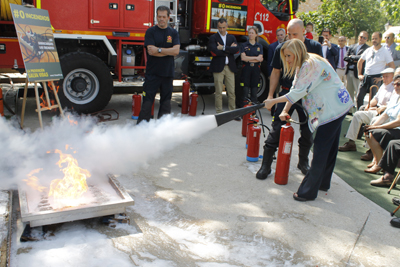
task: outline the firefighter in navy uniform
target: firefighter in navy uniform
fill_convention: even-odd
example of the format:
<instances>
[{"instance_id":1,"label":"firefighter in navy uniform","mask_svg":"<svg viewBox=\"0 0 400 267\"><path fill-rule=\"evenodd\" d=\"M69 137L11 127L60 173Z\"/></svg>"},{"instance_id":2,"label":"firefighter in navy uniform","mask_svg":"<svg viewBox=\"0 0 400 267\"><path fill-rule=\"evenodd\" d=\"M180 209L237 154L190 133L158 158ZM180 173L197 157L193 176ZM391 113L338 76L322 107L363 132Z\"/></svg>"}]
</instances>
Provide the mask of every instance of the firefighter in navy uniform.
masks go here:
<instances>
[{"instance_id":1,"label":"firefighter in navy uniform","mask_svg":"<svg viewBox=\"0 0 400 267\"><path fill-rule=\"evenodd\" d=\"M262 180L266 179L271 172L271 166L275 152L279 145L281 126L285 124L285 121L281 121L279 117L285 105L284 103L275 104L275 111L272 123L272 128L265 142L262 165L260 169L256 174L256 178ZM271 64L273 68L270 79L270 88L276 88L279 81L282 91L278 94L281 96L287 94L292 86L293 79L294 77L283 76L284 71L280 51L284 43L280 43L276 48ZM309 164L308 155L313 142L312 134L307 124L302 124L300 127L300 137L298 141L299 147L299 161L297 166L304 175L309 171ZM304 37L304 23L299 19L294 19L289 22L287 30L289 39L298 39L304 42L307 52L316 54L323 56L322 51L322 47L319 43ZM297 105L293 105L288 112L290 116L296 109L300 121L303 122L307 120L306 116L301 106L301 100L299 100ZM273 99L274 90L270 90L268 99Z\"/></svg>"},{"instance_id":2,"label":"firefighter in navy uniform","mask_svg":"<svg viewBox=\"0 0 400 267\"><path fill-rule=\"evenodd\" d=\"M241 45L240 53L243 64L241 80L243 83L243 92L244 102L247 102L249 91L251 95L250 99L252 103L257 103L257 89L259 85L260 71L260 66L263 59L263 49L261 45L257 41L257 27L249 27L248 32L249 40Z\"/></svg>"},{"instance_id":3,"label":"firefighter in navy uniform","mask_svg":"<svg viewBox=\"0 0 400 267\"><path fill-rule=\"evenodd\" d=\"M148 29L145 36L145 47L147 48L148 58L146 65L146 71L143 95L143 102L137 123L138 125L142 120L149 121L151 117L151 109L158 89L160 89L160 105L158 114L158 118L166 114L171 114L171 100L173 88L174 66L174 56L179 55L180 44L178 32L167 25L170 18L170 9L165 6L159 6L157 9L157 20L158 24Z\"/></svg>"}]
</instances>

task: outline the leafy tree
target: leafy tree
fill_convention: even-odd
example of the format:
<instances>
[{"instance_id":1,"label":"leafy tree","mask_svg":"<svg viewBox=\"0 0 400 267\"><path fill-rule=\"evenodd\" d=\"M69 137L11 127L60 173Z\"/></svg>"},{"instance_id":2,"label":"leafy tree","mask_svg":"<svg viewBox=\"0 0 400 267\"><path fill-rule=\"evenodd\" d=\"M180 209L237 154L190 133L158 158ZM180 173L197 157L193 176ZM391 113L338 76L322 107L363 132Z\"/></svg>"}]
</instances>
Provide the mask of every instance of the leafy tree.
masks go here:
<instances>
[{"instance_id":1,"label":"leafy tree","mask_svg":"<svg viewBox=\"0 0 400 267\"><path fill-rule=\"evenodd\" d=\"M392 25L396 25L400 24L400 0L382 0L380 4L383 10L385 18L386 16L387 20L389 20Z\"/></svg>"},{"instance_id":2,"label":"leafy tree","mask_svg":"<svg viewBox=\"0 0 400 267\"><path fill-rule=\"evenodd\" d=\"M320 34L323 28L330 28L333 34L340 32L340 34L350 38L351 37L357 37L360 32L364 30L370 34L376 31L384 31L385 16L380 11L380 5L379 1L373 0L323 0L323 4L315 11L304 13L298 13L297 16L306 22L312 22L315 26L315 31Z\"/></svg>"}]
</instances>

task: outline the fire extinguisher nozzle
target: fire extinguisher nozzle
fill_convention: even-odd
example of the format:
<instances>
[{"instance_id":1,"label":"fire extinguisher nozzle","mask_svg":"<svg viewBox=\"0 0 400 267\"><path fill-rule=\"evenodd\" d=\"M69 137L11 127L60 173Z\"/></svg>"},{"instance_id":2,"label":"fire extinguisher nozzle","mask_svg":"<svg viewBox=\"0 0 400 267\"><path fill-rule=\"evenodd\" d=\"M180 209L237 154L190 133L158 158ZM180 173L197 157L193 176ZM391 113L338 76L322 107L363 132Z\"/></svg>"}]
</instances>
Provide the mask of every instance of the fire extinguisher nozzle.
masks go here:
<instances>
[{"instance_id":1,"label":"fire extinguisher nozzle","mask_svg":"<svg viewBox=\"0 0 400 267\"><path fill-rule=\"evenodd\" d=\"M238 109L222 113L215 115L217 123L218 127L219 126L228 122L238 117L240 117L248 113L252 112L256 110L264 107L265 106L264 102L259 104L248 107Z\"/></svg>"}]
</instances>

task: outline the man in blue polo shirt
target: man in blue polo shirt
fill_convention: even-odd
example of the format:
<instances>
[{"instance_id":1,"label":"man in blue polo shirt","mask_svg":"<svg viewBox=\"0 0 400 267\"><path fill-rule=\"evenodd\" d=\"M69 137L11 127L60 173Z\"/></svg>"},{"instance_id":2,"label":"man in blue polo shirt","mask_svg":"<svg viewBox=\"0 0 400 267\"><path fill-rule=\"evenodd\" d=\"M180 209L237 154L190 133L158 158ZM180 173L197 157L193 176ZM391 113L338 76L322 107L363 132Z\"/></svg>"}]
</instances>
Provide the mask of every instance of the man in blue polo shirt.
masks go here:
<instances>
[{"instance_id":1,"label":"man in blue polo shirt","mask_svg":"<svg viewBox=\"0 0 400 267\"><path fill-rule=\"evenodd\" d=\"M286 123L280 120L279 117L286 103L280 103L275 106L275 112L273 117L272 128L265 142L263 160L261 168L256 174L256 178L261 180L266 179L271 172L271 166L274 154L279 145L281 126ZM280 51L283 44L279 44L276 49L271 64L273 68L270 78L270 88L276 88L279 81L282 91L278 94L280 96L287 94L291 88L294 77L283 77L283 67L282 60L280 56ZM317 42L304 37L304 30L305 32L303 21L299 19L293 19L288 23L287 31L289 39L298 39L303 41L309 53L314 53L323 56L322 51L322 46ZM313 140L312 136L307 123L300 126L300 130L301 136L298 141L299 143L299 162L297 166L301 171L305 175L309 169L308 156ZM294 104L289 111L290 116L296 109L300 122L307 121L307 118L301 106L301 100L297 102L300 106ZM272 99L273 97L274 90L270 90L268 99Z\"/></svg>"},{"instance_id":2,"label":"man in blue polo shirt","mask_svg":"<svg viewBox=\"0 0 400 267\"><path fill-rule=\"evenodd\" d=\"M160 105L158 114L158 118L166 114L171 113L171 100L173 88L174 66L174 56L179 55L180 44L178 32L167 25L170 18L170 9L165 6L159 6L157 9L157 20L158 24L148 29L145 35L145 46L147 49L148 57L146 65L146 71L143 95L143 102L137 123L138 124L143 120L149 121L151 117L151 109L158 89L160 88Z\"/></svg>"}]
</instances>

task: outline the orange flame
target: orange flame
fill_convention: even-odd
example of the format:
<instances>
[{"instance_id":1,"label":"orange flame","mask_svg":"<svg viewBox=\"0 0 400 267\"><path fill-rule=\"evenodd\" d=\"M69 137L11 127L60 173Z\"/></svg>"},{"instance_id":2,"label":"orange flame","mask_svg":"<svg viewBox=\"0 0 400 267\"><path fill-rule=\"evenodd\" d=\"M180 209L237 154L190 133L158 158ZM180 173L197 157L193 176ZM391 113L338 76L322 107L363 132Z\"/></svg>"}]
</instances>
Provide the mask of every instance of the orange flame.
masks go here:
<instances>
[{"instance_id":1,"label":"orange flame","mask_svg":"<svg viewBox=\"0 0 400 267\"><path fill-rule=\"evenodd\" d=\"M76 159L72 157L72 155L63 153L59 150L55 150L55 153L60 153L60 159L57 163L61 169L63 163L67 163L67 167L63 168L62 171L64 174L64 179L56 179L51 182L50 187L49 196L52 196L56 199L75 199L79 198L82 194L86 192L88 188L86 181L86 178L91 176L90 171L80 168Z\"/></svg>"},{"instance_id":2,"label":"orange flame","mask_svg":"<svg viewBox=\"0 0 400 267\"><path fill-rule=\"evenodd\" d=\"M35 176L32 175L35 174L39 172L44 169L39 168L32 171L27 175L28 179L24 179L23 181L25 181L27 185L28 185L38 191L41 192L45 191L47 188L43 186L38 185L38 178Z\"/></svg>"},{"instance_id":3,"label":"orange flame","mask_svg":"<svg viewBox=\"0 0 400 267\"><path fill-rule=\"evenodd\" d=\"M88 189L86 178L92 176L88 170L80 168L76 159L69 154L65 154L56 149L54 152L60 154L60 160L56 163L64 174L63 179L55 179L51 181L48 196L52 196L55 202L53 207L58 207L60 208L68 206L76 206L81 204L79 199ZM30 187L41 192L46 192L49 188L38 185L39 181L35 174L43 170L44 169L35 169L26 176L29 178L24 180ZM66 145L65 150L71 149L70 145ZM68 165L64 168L61 168L66 164ZM46 153L53 153L49 151Z\"/></svg>"},{"instance_id":4,"label":"orange flame","mask_svg":"<svg viewBox=\"0 0 400 267\"><path fill-rule=\"evenodd\" d=\"M71 125L78 125L78 122L71 119L69 114L67 117Z\"/></svg>"}]
</instances>

